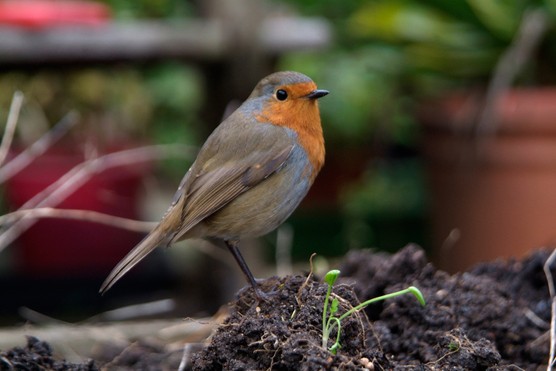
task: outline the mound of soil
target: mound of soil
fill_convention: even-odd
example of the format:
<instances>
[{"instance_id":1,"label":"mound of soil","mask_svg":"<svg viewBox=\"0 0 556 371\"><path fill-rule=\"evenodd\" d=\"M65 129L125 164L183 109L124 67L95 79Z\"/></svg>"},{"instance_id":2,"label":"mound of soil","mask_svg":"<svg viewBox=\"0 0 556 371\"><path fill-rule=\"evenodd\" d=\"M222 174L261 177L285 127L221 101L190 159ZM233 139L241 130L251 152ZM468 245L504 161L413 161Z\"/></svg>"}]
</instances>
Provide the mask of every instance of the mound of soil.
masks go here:
<instances>
[{"instance_id":1,"label":"mound of soil","mask_svg":"<svg viewBox=\"0 0 556 371\"><path fill-rule=\"evenodd\" d=\"M340 313L363 300L406 288L412 285L420 288L427 301L426 307L422 308L411 294L368 306L365 315L352 316L342 324L341 348L335 357L321 347L322 309L327 286L319 280L305 281L305 277L291 277L268 280L266 284L279 290L271 302L257 302L250 291L243 293L233 305L230 317L217 331L207 348L196 354L193 360L193 368L201 370L236 369L316 370L333 369L359 370L363 367L371 369L402 369L413 368L462 370L507 369L510 365L531 371L547 362L549 345L547 333L550 316L550 302L542 266L549 252L540 251L522 262L502 262L480 265L470 272L453 275L437 270L427 261L423 250L411 245L394 255L356 251L350 253L341 267L343 283L334 288L335 295L341 299Z\"/></svg>"},{"instance_id":2,"label":"mound of soil","mask_svg":"<svg viewBox=\"0 0 556 371\"><path fill-rule=\"evenodd\" d=\"M534 370L547 365L549 346L550 301L543 266L549 251L538 251L522 261L497 262L479 265L467 273L451 275L436 269L427 261L424 252L412 244L394 255L363 250L351 252L340 267L341 276L332 293L339 301L340 314L364 300L408 287L412 285L420 288L428 303L422 308L411 294L374 304L342 321L340 340L341 347L335 356L322 346L322 310L327 287L321 280L312 276L294 276L267 279L262 288L271 293L268 301L258 301L250 289L243 290L231 304L229 317L215 332L205 347L188 358L186 369L203 370L317 370L329 369L356 370L366 369L375 370L502 370L515 369ZM161 365L161 359L168 361L158 349L155 356L149 353L149 347L144 347L132 357L115 356L107 364L116 368L166 369L170 364ZM0 353L0 362L12 362L25 351L36 352L29 346L24 349ZM67 370L94 369L95 363L84 365L67 365ZM97 364L105 365L108 360L99 358Z\"/></svg>"}]
</instances>

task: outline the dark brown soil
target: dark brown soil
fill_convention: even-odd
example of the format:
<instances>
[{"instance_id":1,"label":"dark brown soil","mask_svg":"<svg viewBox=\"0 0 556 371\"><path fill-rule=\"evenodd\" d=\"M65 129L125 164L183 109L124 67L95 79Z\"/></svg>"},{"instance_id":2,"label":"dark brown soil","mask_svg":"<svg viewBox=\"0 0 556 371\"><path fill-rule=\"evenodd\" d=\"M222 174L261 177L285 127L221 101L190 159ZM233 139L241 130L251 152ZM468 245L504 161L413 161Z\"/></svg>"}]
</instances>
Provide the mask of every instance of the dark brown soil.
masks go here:
<instances>
[{"instance_id":1,"label":"dark brown soil","mask_svg":"<svg viewBox=\"0 0 556 371\"><path fill-rule=\"evenodd\" d=\"M340 268L342 277L334 288L334 295L340 299L340 314L363 300L414 285L421 290L427 301L426 307L421 307L413 296L407 295L369 306L365 311L349 317L342 322L341 347L336 356L321 347L322 309L326 287L320 279L297 276L269 279L264 282L264 290L274 290L269 301L258 302L250 289L239 292L237 300L230 304L230 316L217 330L206 347L190 356L187 369L202 370L357 370L365 369L386 370L529 370L546 369L549 345L550 304L543 265L550 252L539 251L522 261L498 262L481 265L466 273L451 275L435 269L426 259L423 251L415 246L408 246L395 255L365 251L355 251L349 254ZM18 369L92 370L108 363L110 369L176 369L181 358L174 353L166 355L154 347L135 345L136 349L127 349L108 359L98 359L85 365L66 364L52 359L48 346L33 339L26 348L0 353L0 369L8 369L3 365L23 365Z\"/></svg>"},{"instance_id":2,"label":"dark brown soil","mask_svg":"<svg viewBox=\"0 0 556 371\"><path fill-rule=\"evenodd\" d=\"M16 347L8 351L0 353L0 370L30 370L34 371L43 370L50 370L63 371L67 370L80 371L94 371L98 370L93 361L91 360L84 364L76 364L68 362L64 360L58 360L53 357L53 353L51 347L47 343L33 337L28 337L26 347Z\"/></svg>"}]
</instances>

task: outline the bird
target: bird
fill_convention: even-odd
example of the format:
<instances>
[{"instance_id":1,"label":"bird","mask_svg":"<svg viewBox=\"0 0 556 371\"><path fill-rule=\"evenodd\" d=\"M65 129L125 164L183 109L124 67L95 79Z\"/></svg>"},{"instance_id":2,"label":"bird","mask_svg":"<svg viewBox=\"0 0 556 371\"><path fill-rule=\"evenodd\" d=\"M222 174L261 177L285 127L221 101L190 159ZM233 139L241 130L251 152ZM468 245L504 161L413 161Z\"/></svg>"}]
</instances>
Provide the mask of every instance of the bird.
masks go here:
<instances>
[{"instance_id":1,"label":"bird","mask_svg":"<svg viewBox=\"0 0 556 371\"><path fill-rule=\"evenodd\" d=\"M310 77L298 72L281 71L264 77L240 106L214 129L200 149L195 160L181 181L169 207L153 230L126 255L113 269L98 291L103 294L137 264L157 247L168 247L178 241L193 238L200 238L225 244L233 256L258 298L266 298L240 252L240 240L262 236L278 228L293 212L308 192L324 163L325 149L318 99L327 95L330 91L319 89Z\"/></svg>"}]
</instances>

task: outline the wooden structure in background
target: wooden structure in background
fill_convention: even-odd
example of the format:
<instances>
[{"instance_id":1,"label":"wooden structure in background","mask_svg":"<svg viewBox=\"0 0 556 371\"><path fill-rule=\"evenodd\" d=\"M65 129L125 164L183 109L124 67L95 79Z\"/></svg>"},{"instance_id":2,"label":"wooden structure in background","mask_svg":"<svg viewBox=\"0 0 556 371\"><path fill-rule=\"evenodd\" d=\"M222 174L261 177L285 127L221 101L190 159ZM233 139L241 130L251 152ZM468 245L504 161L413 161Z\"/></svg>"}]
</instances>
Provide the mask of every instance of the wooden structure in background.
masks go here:
<instances>
[{"instance_id":1,"label":"wooden structure in background","mask_svg":"<svg viewBox=\"0 0 556 371\"><path fill-rule=\"evenodd\" d=\"M319 18L304 18L273 14L268 4L259 0L209 0L201 2L199 11L202 17L175 22L155 21L110 22L104 25L92 26L65 26L31 29L0 25L0 70L17 69L33 69L46 67L65 68L81 67L86 65L124 63L141 63L173 59L199 65L206 82L206 105L203 114L209 131L219 122L226 106L231 100L245 98L259 79L272 71L277 57L291 51L321 48L329 44L331 37L331 30L327 21Z\"/></svg>"}]
</instances>

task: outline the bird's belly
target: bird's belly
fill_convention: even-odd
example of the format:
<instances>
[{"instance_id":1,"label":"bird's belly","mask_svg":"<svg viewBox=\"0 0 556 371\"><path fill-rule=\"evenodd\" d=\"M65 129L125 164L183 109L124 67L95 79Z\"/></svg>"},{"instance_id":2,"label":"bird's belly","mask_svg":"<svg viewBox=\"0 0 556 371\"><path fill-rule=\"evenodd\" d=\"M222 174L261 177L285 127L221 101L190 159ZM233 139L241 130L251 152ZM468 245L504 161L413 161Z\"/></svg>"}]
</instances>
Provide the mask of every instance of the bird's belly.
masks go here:
<instances>
[{"instance_id":1,"label":"bird's belly","mask_svg":"<svg viewBox=\"0 0 556 371\"><path fill-rule=\"evenodd\" d=\"M203 228L207 237L214 237L222 239L240 239L246 237L255 237L263 235L275 229L287 219L306 195L313 181L307 176L309 163L302 165L298 162L289 162L279 171L239 196L219 211L203 221Z\"/></svg>"}]
</instances>

